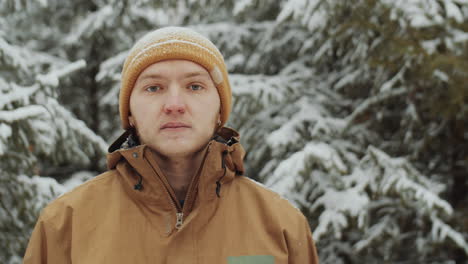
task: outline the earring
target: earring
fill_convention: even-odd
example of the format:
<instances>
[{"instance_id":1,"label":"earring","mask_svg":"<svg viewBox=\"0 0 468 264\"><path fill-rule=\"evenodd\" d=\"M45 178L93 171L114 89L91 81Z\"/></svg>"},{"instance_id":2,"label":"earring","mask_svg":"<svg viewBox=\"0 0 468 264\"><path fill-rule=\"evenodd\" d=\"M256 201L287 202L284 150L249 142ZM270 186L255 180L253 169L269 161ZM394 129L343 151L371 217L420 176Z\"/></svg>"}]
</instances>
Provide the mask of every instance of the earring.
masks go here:
<instances>
[{"instance_id":1,"label":"earring","mask_svg":"<svg viewBox=\"0 0 468 264\"><path fill-rule=\"evenodd\" d=\"M221 120L218 120L217 125L220 126L221 124Z\"/></svg>"}]
</instances>

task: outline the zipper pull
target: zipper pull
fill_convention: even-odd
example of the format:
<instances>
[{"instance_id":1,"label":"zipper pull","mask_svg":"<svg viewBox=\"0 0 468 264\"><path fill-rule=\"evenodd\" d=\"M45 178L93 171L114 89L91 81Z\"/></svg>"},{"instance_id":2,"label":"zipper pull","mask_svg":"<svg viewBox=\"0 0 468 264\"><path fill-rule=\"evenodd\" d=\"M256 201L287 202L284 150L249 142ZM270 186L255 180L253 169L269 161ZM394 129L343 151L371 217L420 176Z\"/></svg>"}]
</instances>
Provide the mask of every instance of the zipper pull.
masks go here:
<instances>
[{"instance_id":1,"label":"zipper pull","mask_svg":"<svg viewBox=\"0 0 468 264\"><path fill-rule=\"evenodd\" d=\"M182 226L183 222L183 214L182 212L180 213L176 213L177 220L176 221L175 228L179 230Z\"/></svg>"}]
</instances>

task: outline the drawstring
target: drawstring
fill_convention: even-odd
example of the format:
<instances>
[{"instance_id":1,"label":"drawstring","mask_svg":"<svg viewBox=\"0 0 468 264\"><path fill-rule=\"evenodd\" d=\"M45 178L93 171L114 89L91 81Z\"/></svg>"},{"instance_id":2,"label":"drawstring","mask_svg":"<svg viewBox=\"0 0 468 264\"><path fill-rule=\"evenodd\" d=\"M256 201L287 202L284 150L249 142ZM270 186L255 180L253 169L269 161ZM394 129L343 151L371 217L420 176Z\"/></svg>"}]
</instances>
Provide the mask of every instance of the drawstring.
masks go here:
<instances>
[{"instance_id":1,"label":"drawstring","mask_svg":"<svg viewBox=\"0 0 468 264\"><path fill-rule=\"evenodd\" d=\"M134 184L134 189L137 190L141 191L143 187L142 183L142 179L143 179L141 175L138 173L139 177L139 180L137 184L135 186Z\"/></svg>"},{"instance_id":2,"label":"drawstring","mask_svg":"<svg viewBox=\"0 0 468 264\"><path fill-rule=\"evenodd\" d=\"M220 194L221 184L219 181L220 180L216 181L216 194L218 198L220 198Z\"/></svg>"},{"instance_id":3,"label":"drawstring","mask_svg":"<svg viewBox=\"0 0 468 264\"><path fill-rule=\"evenodd\" d=\"M226 174L225 156L229 153L227 152L229 151L225 150L222 153L222 168L224 169L224 173L223 174L216 182L216 194L218 198L220 198L221 182L220 182L222 179Z\"/></svg>"}]
</instances>

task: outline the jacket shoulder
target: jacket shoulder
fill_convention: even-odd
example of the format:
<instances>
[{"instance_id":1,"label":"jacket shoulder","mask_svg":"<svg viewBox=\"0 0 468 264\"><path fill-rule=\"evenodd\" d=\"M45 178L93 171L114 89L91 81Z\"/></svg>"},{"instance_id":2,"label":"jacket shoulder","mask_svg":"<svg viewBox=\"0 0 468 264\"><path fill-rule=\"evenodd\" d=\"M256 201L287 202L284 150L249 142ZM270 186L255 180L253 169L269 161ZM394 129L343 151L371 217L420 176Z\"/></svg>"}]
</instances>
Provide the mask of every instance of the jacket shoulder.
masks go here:
<instances>
[{"instance_id":1,"label":"jacket shoulder","mask_svg":"<svg viewBox=\"0 0 468 264\"><path fill-rule=\"evenodd\" d=\"M241 195L247 198L246 202L250 204L255 204L259 209L265 213L275 217L282 222L286 222L290 223L295 222L301 222L305 221L305 217L301 211L288 200L279 194L265 186L265 185L245 176L238 177L237 182L238 187L235 187L242 193Z\"/></svg>"},{"instance_id":2,"label":"jacket shoulder","mask_svg":"<svg viewBox=\"0 0 468 264\"><path fill-rule=\"evenodd\" d=\"M235 179L234 192L236 194L234 203L244 212L244 216L249 218L249 223L251 224L260 222L265 229L268 230L268 237L280 237L279 241L282 241L287 246L289 263L318 263L317 253L308 221L301 211L290 202L265 186L247 177L239 177ZM256 231L258 234L258 225Z\"/></svg>"}]
</instances>

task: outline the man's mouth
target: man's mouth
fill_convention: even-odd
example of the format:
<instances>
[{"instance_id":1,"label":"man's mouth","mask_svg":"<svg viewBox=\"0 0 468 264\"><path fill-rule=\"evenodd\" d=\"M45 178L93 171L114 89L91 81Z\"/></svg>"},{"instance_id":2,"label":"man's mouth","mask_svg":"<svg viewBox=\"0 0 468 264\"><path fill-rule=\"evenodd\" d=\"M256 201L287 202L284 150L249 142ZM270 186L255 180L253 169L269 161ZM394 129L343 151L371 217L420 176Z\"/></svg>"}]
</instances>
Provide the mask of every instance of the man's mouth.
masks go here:
<instances>
[{"instance_id":1,"label":"man's mouth","mask_svg":"<svg viewBox=\"0 0 468 264\"><path fill-rule=\"evenodd\" d=\"M165 129L170 130L174 130L186 128L190 128L190 125L180 122L169 122L164 124L163 124L160 129L163 130Z\"/></svg>"}]
</instances>

